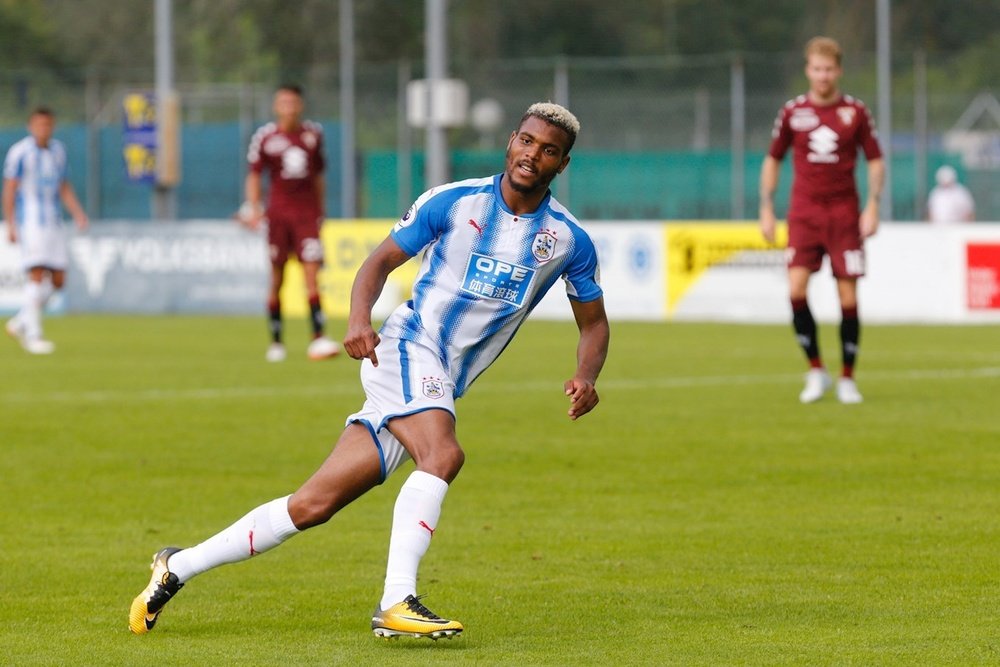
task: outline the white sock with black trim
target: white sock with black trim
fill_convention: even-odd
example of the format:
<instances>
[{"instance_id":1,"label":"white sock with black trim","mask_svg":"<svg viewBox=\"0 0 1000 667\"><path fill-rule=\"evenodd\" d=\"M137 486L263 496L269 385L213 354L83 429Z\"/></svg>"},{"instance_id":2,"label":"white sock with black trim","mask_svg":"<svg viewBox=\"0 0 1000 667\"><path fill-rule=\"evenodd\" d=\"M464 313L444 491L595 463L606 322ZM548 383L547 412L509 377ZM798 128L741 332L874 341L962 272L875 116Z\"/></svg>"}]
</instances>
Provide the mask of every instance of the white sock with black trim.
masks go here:
<instances>
[{"instance_id":1,"label":"white sock with black trim","mask_svg":"<svg viewBox=\"0 0 1000 667\"><path fill-rule=\"evenodd\" d=\"M277 546L300 531L294 525L288 512L289 495L259 506L230 526L199 544L176 553L169 558L168 568L183 583L197 575L220 565L243 561Z\"/></svg>"},{"instance_id":2,"label":"white sock with black trim","mask_svg":"<svg viewBox=\"0 0 1000 667\"><path fill-rule=\"evenodd\" d=\"M416 595L416 583L418 566L429 547L433 533L437 526L442 504L448 488L447 482L433 475L420 471L413 471L401 489L395 503L384 590L380 608L384 610L403 600L409 595Z\"/></svg>"}]
</instances>

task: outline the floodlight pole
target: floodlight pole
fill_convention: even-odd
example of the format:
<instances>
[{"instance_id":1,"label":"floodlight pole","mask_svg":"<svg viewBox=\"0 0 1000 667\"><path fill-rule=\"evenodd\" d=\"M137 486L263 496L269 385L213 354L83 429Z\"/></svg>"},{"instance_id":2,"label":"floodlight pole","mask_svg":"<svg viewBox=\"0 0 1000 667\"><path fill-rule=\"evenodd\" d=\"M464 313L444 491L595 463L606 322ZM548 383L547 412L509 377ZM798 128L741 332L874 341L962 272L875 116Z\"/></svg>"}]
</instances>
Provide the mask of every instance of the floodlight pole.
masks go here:
<instances>
[{"instance_id":1,"label":"floodlight pole","mask_svg":"<svg viewBox=\"0 0 1000 667\"><path fill-rule=\"evenodd\" d=\"M892 200L892 129L891 125L892 109L891 82L890 17L890 0L878 0L876 9L877 29L878 132L882 139L881 143L885 173L885 185L879 211L881 221L892 220L893 213Z\"/></svg>"},{"instance_id":2,"label":"floodlight pole","mask_svg":"<svg viewBox=\"0 0 1000 667\"><path fill-rule=\"evenodd\" d=\"M172 0L155 0L155 88L158 124L165 122L167 100L171 97L174 87L173 37L172 30ZM153 218L159 220L175 220L177 216L177 208L176 191L171 187L156 183L153 188ZM158 146L158 152L163 154L164 146Z\"/></svg>"},{"instance_id":3,"label":"floodlight pole","mask_svg":"<svg viewBox=\"0 0 1000 667\"><path fill-rule=\"evenodd\" d=\"M341 217L352 218L357 217L357 205L356 201L357 181L355 154L355 59L353 0L340 0L339 9L340 37L340 76L341 148Z\"/></svg>"},{"instance_id":4,"label":"floodlight pole","mask_svg":"<svg viewBox=\"0 0 1000 667\"><path fill-rule=\"evenodd\" d=\"M447 51L446 40L447 36L446 23L447 0L427 0L425 18L426 24L425 41L427 93L426 136L425 188L430 188L445 183L448 179L448 150L445 129L441 124L441 115L435 104L438 89L447 75L446 55Z\"/></svg>"},{"instance_id":5,"label":"floodlight pole","mask_svg":"<svg viewBox=\"0 0 1000 667\"><path fill-rule=\"evenodd\" d=\"M743 57L737 54L733 56L730 65L730 98L731 154L730 215L733 220L743 219L745 215L745 153L746 133L745 128L746 108L745 69Z\"/></svg>"}]
</instances>

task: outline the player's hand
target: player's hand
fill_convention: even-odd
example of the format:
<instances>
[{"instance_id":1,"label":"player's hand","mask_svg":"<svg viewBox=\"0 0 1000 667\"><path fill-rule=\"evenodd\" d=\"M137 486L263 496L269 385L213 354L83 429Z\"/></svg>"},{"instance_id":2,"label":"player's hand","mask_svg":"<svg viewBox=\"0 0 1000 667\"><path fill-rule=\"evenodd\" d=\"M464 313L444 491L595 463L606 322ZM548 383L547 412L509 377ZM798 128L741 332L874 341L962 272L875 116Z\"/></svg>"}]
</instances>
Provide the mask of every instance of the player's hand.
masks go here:
<instances>
[{"instance_id":1,"label":"player's hand","mask_svg":"<svg viewBox=\"0 0 1000 667\"><path fill-rule=\"evenodd\" d=\"M358 360L369 358L374 367L379 365L375 350L380 341L380 337L370 324L364 325L357 325L349 324L344 340L344 348L351 358Z\"/></svg>"},{"instance_id":2,"label":"player's hand","mask_svg":"<svg viewBox=\"0 0 1000 667\"><path fill-rule=\"evenodd\" d=\"M82 232L86 231L89 227L89 219L86 214L81 214L75 217L75 222L78 230Z\"/></svg>"},{"instance_id":3,"label":"player's hand","mask_svg":"<svg viewBox=\"0 0 1000 667\"><path fill-rule=\"evenodd\" d=\"M571 420L575 420L589 412L598 404L599 398L594 383L588 381L583 379L575 377L565 382L564 387L565 395L569 397L570 401L570 407L568 411L568 415Z\"/></svg>"},{"instance_id":4,"label":"player's hand","mask_svg":"<svg viewBox=\"0 0 1000 667\"><path fill-rule=\"evenodd\" d=\"M255 204L245 200L234 217L243 226L252 231L257 231L261 227L264 217L264 212L260 204Z\"/></svg>"},{"instance_id":5,"label":"player's hand","mask_svg":"<svg viewBox=\"0 0 1000 667\"><path fill-rule=\"evenodd\" d=\"M769 243L774 243L775 239L776 219L773 212L769 210L767 211L762 211L760 215L759 225L763 238Z\"/></svg>"},{"instance_id":6,"label":"player's hand","mask_svg":"<svg viewBox=\"0 0 1000 667\"><path fill-rule=\"evenodd\" d=\"M864 209L859 219L860 232L863 239L873 236L877 233L879 224L878 208L877 203L869 203Z\"/></svg>"},{"instance_id":7,"label":"player's hand","mask_svg":"<svg viewBox=\"0 0 1000 667\"><path fill-rule=\"evenodd\" d=\"M16 225L7 225L8 236L8 240L12 245L17 243L18 238L17 236Z\"/></svg>"}]
</instances>

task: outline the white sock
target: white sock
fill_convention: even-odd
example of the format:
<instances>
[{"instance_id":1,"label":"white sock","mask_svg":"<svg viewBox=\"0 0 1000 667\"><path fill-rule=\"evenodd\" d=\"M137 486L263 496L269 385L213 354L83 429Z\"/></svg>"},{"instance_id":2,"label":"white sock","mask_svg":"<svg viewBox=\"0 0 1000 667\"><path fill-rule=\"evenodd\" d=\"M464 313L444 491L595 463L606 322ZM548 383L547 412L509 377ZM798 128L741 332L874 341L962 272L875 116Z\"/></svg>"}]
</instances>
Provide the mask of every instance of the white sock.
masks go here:
<instances>
[{"instance_id":1,"label":"white sock","mask_svg":"<svg viewBox=\"0 0 1000 667\"><path fill-rule=\"evenodd\" d=\"M17 316L20 321L24 326L26 338L30 340L41 338L42 333L41 320L41 313L44 302L44 294L45 290L42 284L28 280L24 286L25 302Z\"/></svg>"},{"instance_id":2,"label":"white sock","mask_svg":"<svg viewBox=\"0 0 1000 667\"><path fill-rule=\"evenodd\" d=\"M437 526L442 504L449 485L442 479L421 471L414 471L403 485L395 503L384 590L380 606L383 610L403 600L409 595L416 595L416 580L419 563L429 547L432 535Z\"/></svg>"},{"instance_id":3,"label":"white sock","mask_svg":"<svg viewBox=\"0 0 1000 667\"><path fill-rule=\"evenodd\" d=\"M39 296L41 308L44 310L44 308L53 294L57 291L52 283L51 279L47 275L40 284L41 288Z\"/></svg>"},{"instance_id":4,"label":"white sock","mask_svg":"<svg viewBox=\"0 0 1000 667\"><path fill-rule=\"evenodd\" d=\"M184 549L170 557L168 565L170 571L175 574L182 583L199 574L220 565L242 561L273 548L299 532L291 520L287 507L290 495L270 501L256 508L227 528L194 547Z\"/></svg>"}]
</instances>

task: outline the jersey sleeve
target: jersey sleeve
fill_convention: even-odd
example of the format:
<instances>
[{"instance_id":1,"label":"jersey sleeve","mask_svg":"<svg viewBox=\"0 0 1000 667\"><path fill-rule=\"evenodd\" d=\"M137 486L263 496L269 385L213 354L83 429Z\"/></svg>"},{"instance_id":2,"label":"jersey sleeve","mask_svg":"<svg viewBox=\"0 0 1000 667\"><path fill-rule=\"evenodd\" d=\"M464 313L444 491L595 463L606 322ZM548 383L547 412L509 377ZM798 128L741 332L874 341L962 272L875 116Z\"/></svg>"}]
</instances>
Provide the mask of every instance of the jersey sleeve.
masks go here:
<instances>
[{"instance_id":1,"label":"jersey sleeve","mask_svg":"<svg viewBox=\"0 0 1000 667\"><path fill-rule=\"evenodd\" d=\"M599 264L596 249L590 236L581 230L574 228L574 235L575 245L572 257L563 276L566 283L567 294L570 299L582 302L587 302L595 300L602 296L603 291L599 284Z\"/></svg>"},{"instance_id":2,"label":"jersey sleeve","mask_svg":"<svg viewBox=\"0 0 1000 667\"><path fill-rule=\"evenodd\" d=\"M267 133L267 127L261 127L256 131L252 137L248 147L247 160L250 170L256 173L262 173L264 165L262 153L262 147L263 141Z\"/></svg>"},{"instance_id":3,"label":"jersey sleeve","mask_svg":"<svg viewBox=\"0 0 1000 667\"><path fill-rule=\"evenodd\" d=\"M772 141L768 153L773 158L777 160L782 160L792 142L793 137L789 123L788 107L784 106L779 110L772 129Z\"/></svg>"},{"instance_id":4,"label":"jersey sleeve","mask_svg":"<svg viewBox=\"0 0 1000 667\"><path fill-rule=\"evenodd\" d=\"M391 230L390 235L400 247L405 252L412 257L418 255L422 249L441 235L444 230L446 215L435 202L433 198L435 191L431 190L422 194Z\"/></svg>"},{"instance_id":5,"label":"jersey sleeve","mask_svg":"<svg viewBox=\"0 0 1000 667\"><path fill-rule=\"evenodd\" d=\"M3 177L6 179L17 179L21 178L23 171L23 152L17 150L16 146L9 150L5 157L3 169Z\"/></svg>"},{"instance_id":6,"label":"jersey sleeve","mask_svg":"<svg viewBox=\"0 0 1000 667\"><path fill-rule=\"evenodd\" d=\"M59 143L58 161L59 181L61 183L69 181L70 171L68 156L63 145Z\"/></svg>"},{"instance_id":7,"label":"jersey sleeve","mask_svg":"<svg viewBox=\"0 0 1000 667\"><path fill-rule=\"evenodd\" d=\"M869 161L878 159L882 157L882 152L877 137L874 122L866 105L859 103L859 111L860 121L858 131L858 143L864 153L867 160Z\"/></svg>"}]
</instances>

